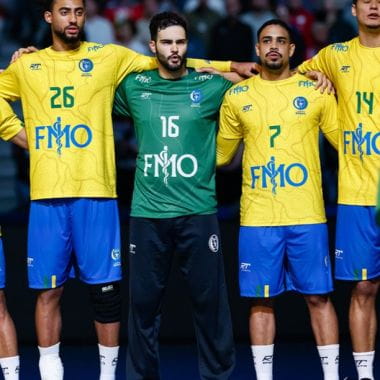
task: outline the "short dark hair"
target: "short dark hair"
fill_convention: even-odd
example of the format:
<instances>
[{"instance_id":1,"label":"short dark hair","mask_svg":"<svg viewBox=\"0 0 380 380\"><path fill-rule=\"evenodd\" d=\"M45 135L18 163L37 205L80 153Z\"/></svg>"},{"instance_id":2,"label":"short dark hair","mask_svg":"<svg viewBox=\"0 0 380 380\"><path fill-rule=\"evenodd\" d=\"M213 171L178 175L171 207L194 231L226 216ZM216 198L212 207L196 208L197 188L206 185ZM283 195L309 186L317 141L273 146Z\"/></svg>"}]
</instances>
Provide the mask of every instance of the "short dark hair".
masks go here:
<instances>
[{"instance_id":1,"label":"short dark hair","mask_svg":"<svg viewBox=\"0 0 380 380\"><path fill-rule=\"evenodd\" d=\"M44 0L44 5L43 3L44 11L51 11L53 7L55 0ZM86 5L86 0L82 0L83 2L84 8Z\"/></svg>"},{"instance_id":2,"label":"short dark hair","mask_svg":"<svg viewBox=\"0 0 380 380\"><path fill-rule=\"evenodd\" d=\"M156 14L151 20L149 26L150 32L151 40L156 40L158 32L167 28L171 26L180 26L184 28L186 37L187 39L188 31L187 22L183 17L178 14L174 12L164 12Z\"/></svg>"},{"instance_id":3,"label":"short dark hair","mask_svg":"<svg viewBox=\"0 0 380 380\"><path fill-rule=\"evenodd\" d=\"M353 0L352 2L355 6L357 4L357 0Z\"/></svg>"},{"instance_id":4,"label":"short dark hair","mask_svg":"<svg viewBox=\"0 0 380 380\"><path fill-rule=\"evenodd\" d=\"M287 31L289 36L290 42L292 42L294 41L293 37L293 33L289 25L285 22L279 19L271 19L266 22L258 29L257 34L257 41L259 41L262 31L268 26L273 25L277 25L281 27Z\"/></svg>"}]
</instances>

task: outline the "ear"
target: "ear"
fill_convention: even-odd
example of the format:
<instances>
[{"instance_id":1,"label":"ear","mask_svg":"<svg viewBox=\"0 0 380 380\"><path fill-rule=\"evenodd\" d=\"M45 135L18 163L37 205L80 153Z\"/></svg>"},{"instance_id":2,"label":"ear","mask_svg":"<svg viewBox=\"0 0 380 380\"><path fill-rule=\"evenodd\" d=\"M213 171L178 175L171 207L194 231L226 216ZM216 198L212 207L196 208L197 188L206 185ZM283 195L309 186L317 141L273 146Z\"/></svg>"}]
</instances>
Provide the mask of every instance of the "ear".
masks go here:
<instances>
[{"instance_id":1,"label":"ear","mask_svg":"<svg viewBox=\"0 0 380 380\"><path fill-rule=\"evenodd\" d=\"M292 57L294 55L295 49L295 44L292 43L290 44L289 57Z\"/></svg>"},{"instance_id":2,"label":"ear","mask_svg":"<svg viewBox=\"0 0 380 380\"><path fill-rule=\"evenodd\" d=\"M45 11L44 14L44 18L47 23L50 24L52 23L52 15L51 11Z\"/></svg>"},{"instance_id":3,"label":"ear","mask_svg":"<svg viewBox=\"0 0 380 380\"><path fill-rule=\"evenodd\" d=\"M153 40L152 39L149 43L149 45L150 49L153 54L156 54L156 42Z\"/></svg>"},{"instance_id":4,"label":"ear","mask_svg":"<svg viewBox=\"0 0 380 380\"><path fill-rule=\"evenodd\" d=\"M356 17L357 16L356 11L356 4L352 4L351 11L353 16Z\"/></svg>"},{"instance_id":5,"label":"ear","mask_svg":"<svg viewBox=\"0 0 380 380\"><path fill-rule=\"evenodd\" d=\"M259 45L258 42L255 46L256 55L259 57L260 56L260 52Z\"/></svg>"}]
</instances>

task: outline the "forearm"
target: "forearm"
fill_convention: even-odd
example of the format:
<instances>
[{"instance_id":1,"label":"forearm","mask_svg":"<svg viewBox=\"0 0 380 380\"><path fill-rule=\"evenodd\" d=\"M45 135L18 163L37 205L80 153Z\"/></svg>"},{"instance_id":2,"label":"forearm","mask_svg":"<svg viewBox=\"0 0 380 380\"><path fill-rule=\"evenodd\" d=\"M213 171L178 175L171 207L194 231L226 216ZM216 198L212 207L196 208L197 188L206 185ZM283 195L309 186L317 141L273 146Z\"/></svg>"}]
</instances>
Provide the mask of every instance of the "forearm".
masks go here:
<instances>
[{"instance_id":1,"label":"forearm","mask_svg":"<svg viewBox=\"0 0 380 380\"><path fill-rule=\"evenodd\" d=\"M21 147L21 148L28 149L28 143L26 133L24 127L21 131L12 138L9 141Z\"/></svg>"}]
</instances>

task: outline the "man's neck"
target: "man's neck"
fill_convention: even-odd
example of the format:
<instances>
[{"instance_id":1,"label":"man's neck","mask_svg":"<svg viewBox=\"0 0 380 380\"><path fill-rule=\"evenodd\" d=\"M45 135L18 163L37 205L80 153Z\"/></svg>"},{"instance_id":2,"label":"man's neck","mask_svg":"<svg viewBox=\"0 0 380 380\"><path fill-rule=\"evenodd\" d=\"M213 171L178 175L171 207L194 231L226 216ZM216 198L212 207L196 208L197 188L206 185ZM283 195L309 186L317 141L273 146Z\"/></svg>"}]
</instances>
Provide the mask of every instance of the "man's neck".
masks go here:
<instances>
[{"instance_id":1,"label":"man's neck","mask_svg":"<svg viewBox=\"0 0 380 380\"><path fill-rule=\"evenodd\" d=\"M159 64L158 66L158 70L160 77L162 77L164 79L173 80L178 79L186 75L187 75L188 71L186 67L183 67L176 71L170 71L165 68Z\"/></svg>"},{"instance_id":2,"label":"man's neck","mask_svg":"<svg viewBox=\"0 0 380 380\"><path fill-rule=\"evenodd\" d=\"M261 72L260 73L261 78L265 80L272 81L276 81L286 79L292 76L289 66L280 71L273 71L263 67Z\"/></svg>"},{"instance_id":3,"label":"man's neck","mask_svg":"<svg viewBox=\"0 0 380 380\"><path fill-rule=\"evenodd\" d=\"M75 50L80 47L81 41L77 41L72 43L67 43L59 39L53 37L53 40L52 49L56 51L68 51Z\"/></svg>"},{"instance_id":4,"label":"man's neck","mask_svg":"<svg viewBox=\"0 0 380 380\"><path fill-rule=\"evenodd\" d=\"M368 28L364 27L359 27L359 40L362 45L366 47L373 48L380 47L380 29L372 30Z\"/></svg>"}]
</instances>

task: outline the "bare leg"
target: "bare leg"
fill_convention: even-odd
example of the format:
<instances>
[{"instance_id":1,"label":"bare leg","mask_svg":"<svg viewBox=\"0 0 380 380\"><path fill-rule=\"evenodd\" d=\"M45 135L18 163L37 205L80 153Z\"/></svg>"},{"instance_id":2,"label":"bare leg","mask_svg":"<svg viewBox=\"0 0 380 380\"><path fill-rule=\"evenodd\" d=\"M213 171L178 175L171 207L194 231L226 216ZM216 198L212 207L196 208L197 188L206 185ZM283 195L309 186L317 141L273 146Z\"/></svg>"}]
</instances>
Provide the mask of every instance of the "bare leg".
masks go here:
<instances>
[{"instance_id":1,"label":"bare leg","mask_svg":"<svg viewBox=\"0 0 380 380\"><path fill-rule=\"evenodd\" d=\"M349 313L349 317L350 331L352 342L354 352L367 352L374 351L375 347L375 340L377 328L377 321L375 303L380 281L378 278L377 280L365 281L360 281L356 283L352 291Z\"/></svg>"},{"instance_id":2,"label":"bare leg","mask_svg":"<svg viewBox=\"0 0 380 380\"><path fill-rule=\"evenodd\" d=\"M59 355L59 345L62 321L61 322L60 301L63 290L63 286L55 289L43 290L38 294L36 303L35 318L38 344L40 353L39 366L41 378L43 380L63 380L63 376L64 372L62 362Z\"/></svg>"},{"instance_id":3,"label":"bare leg","mask_svg":"<svg viewBox=\"0 0 380 380\"><path fill-rule=\"evenodd\" d=\"M268 345L273 344L275 335L275 321L273 299L263 299L254 299L250 310L249 325L250 337L252 345Z\"/></svg>"},{"instance_id":4,"label":"bare leg","mask_svg":"<svg viewBox=\"0 0 380 380\"><path fill-rule=\"evenodd\" d=\"M338 341L339 337L337 316L336 315L335 310L329 297L322 295L307 295L305 299L310 313L311 323L321 361L321 363L325 380L339 380L339 346Z\"/></svg>"},{"instance_id":5,"label":"bare leg","mask_svg":"<svg viewBox=\"0 0 380 380\"><path fill-rule=\"evenodd\" d=\"M6 357L10 357L18 355L17 340L15 327L13 322L7 309L4 291L0 290L0 358Z\"/></svg>"},{"instance_id":6,"label":"bare leg","mask_svg":"<svg viewBox=\"0 0 380 380\"><path fill-rule=\"evenodd\" d=\"M308 294L305 298L309 310L313 332L318 346L324 346L338 343L339 338L337 317L334 308L330 299L328 296L315 295L309 296Z\"/></svg>"},{"instance_id":7,"label":"bare leg","mask_svg":"<svg viewBox=\"0 0 380 380\"><path fill-rule=\"evenodd\" d=\"M38 343L39 347L48 347L58 343L60 340L61 326L62 324L60 308L60 299L63 292L63 287L52 289L44 290L39 293L37 297L35 315L35 319Z\"/></svg>"},{"instance_id":8,"label":"bare leg","mask_svg":"<svg viewBox=\"0 0 380 380\"><path fill-rule=\"evenodd\" d=\"M119 346L119 340L120 322L108 323L102 323L95 321L95 326L98 339L98 341L101 345L109 347Z\"/></svg>"},{"instance_id":9,"label":"bare leg","mask_svg":"<svg viewBox=\"0 0 380 380\"><path fill-rule=\"evenodd\" d=\"M269 299L260 298L262 299L254 299L250 311L249 326L251 343L251 347L257 379L260 380L272 380L273 374L273 345L275 334L275 321L273 301Z\"/></svg>"},{"instance_id":10,"label":"bare leg","mask_svg":"<svg viewBox=\"0 0 380 380\"><path fill-rule=\"evenodd\" d=\"M353 354L359 378L363 378L374 379L373 369L373 365L375 353L375 341L377 329L376 302L376 298L378 291L380 280L376 279L368 281L360 281L355 284L351 294L351 300L349 314L350 331L353 348Z\"/></svg>"}]
</instances>

